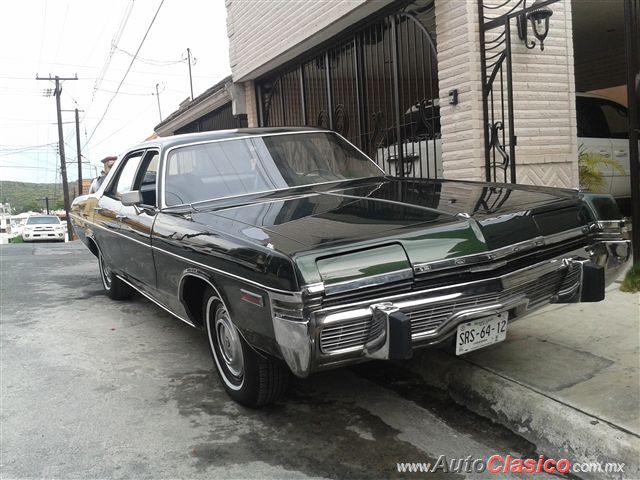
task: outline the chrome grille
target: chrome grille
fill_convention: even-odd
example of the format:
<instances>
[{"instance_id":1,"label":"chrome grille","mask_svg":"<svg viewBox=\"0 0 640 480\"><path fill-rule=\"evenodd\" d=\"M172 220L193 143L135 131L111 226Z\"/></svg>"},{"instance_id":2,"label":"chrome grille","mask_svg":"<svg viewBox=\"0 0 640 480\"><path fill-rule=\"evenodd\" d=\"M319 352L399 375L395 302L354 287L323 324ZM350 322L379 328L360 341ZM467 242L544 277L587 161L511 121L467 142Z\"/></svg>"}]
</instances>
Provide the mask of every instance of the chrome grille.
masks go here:
<instances>
[{"instance_id":1,"label":"chrome grille","mask_svg":"<svg viewBox=\"0 0 640 480\"><path fill-rule=\"evenodd\" d=\"M502 291L463 297L459 299L449 300L406 308L401 311L411 319L413 336L429 335L434 333L455 314L470 309L504 303L512 298L523 297L529 299L529 308L536 307L549 302L557 292L567 290L577 286L581 269L577 266L569 266L569 270L565 269L552 272L520 285ZM383 325L371 326L371 317L364 319L351 320L325 326L320 333L320 348L323 353L332 353L354 351L362 349L367 339L376 333L371 330L379 330Z\"/></svg>"}]
</instances>

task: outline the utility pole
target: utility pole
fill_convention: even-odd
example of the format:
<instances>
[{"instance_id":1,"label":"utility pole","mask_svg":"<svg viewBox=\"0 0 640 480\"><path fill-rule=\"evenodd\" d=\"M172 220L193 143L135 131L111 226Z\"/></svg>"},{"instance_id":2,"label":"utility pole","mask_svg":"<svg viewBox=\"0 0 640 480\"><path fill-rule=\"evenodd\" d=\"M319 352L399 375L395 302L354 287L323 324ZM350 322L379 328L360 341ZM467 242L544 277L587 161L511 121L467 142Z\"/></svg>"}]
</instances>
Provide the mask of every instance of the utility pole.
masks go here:
<instances>
[{"instance_id":1,"label":"utility pole","mask_svg":"<svg viewBox=\"0 0 640 480\"><path fill-rule=\"evenodd\" d=\"M81 154L80 136L79 119L79 111L76 107L75 112L76 139L77 147L78 174L78 181L77 179L78 185L78 195L82 195L83 193L82 165Z\"/></svg>"},{"instance_id":2,"label":"utility pole","mask_svg":"<svg viewBox=\"0 0 640 480\"><path fill-rule=\"evenodd\" d=\"M63 185L63 191L64 205L67 224L68 237L69 241L73 239L73 235L70 218L70 204L65 155L61 111L61 102L60 104L61 89L60 80L78 80L77 75L74 77L60 77L58 76L46 78L39 78L36 74L36 80L55 80L55 87L54 94L56 98L57 119L58 123L59 149L61 168L61 174Z\"/></svg>"},{"instance_id":3,"label":"utility pole","mask_svg":"<svg viewBox=\"0 0 640 480\"><path fill-rule=\"evenodd\" d=\"M159 93L158 88L159 84L157 82L155 87L156 91L156 95L157 99L160 122L162 122L161 108L160 105Z\"/></svg>"},{"instance_id":4,"label":"utility pole","mask_svg":"<svg viewBox=\"0 0 640 480\"><path fill-rule=\"evenodd\" d=\"M191 69L191 55L190 48L187 48L188 61L189 75L190 84L191 100L194 98L193 91L192 74Z\"/></svg>"},{"instance_id":5,"label":"utility pole","mask_svg":"<svg viewBox=\"0 0 640 480\"><path fill-rule=\"evenodd\" d=\"M44 197L46 198L40 198L36 200L41 201L45 201L47 215L51 214L50 213L49 202L49 197Z\"/></svg>"}]
</instances>

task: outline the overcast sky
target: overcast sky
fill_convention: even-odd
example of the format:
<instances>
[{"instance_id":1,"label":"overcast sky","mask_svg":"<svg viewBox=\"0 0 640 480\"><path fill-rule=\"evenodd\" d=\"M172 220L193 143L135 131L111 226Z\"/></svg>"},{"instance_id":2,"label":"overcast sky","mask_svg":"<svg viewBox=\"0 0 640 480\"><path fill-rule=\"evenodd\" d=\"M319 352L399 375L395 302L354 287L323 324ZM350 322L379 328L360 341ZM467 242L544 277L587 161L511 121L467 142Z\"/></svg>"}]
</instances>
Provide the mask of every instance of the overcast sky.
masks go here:
<instances>
[{"instance_id":1,"label":"overcast sky","mask_svg":"<svg viewBox=\"0 0 640 480\"><path fill-rule=\"evenodd\" d=\"M190 48L197 62L192 66L194 97L230 74L224 0L27 0L1 2L0 11L0 179L49 183L60 180L55 98L43 96L43 91L53 87L53 82L35 80L36 75L68 77L78 76L78 80L63 82L62 109L80 108L81 149L84 157L99 169L101 157L118 154L152 134L154 126L159 122L158 97L163 119L178 108L178 104L190 95L186 48ZM77 161L74 112L63 112L64 133L67 162ZM125 74L157 11L157 16L126 78ZM68 164L69 180L77 179L77 163ZM83 166L83 177L95 177L95 167ZM119 93L114 94L124 77ZM158 83L159 97L154 94Z\"/></svg>"}]
</instances>

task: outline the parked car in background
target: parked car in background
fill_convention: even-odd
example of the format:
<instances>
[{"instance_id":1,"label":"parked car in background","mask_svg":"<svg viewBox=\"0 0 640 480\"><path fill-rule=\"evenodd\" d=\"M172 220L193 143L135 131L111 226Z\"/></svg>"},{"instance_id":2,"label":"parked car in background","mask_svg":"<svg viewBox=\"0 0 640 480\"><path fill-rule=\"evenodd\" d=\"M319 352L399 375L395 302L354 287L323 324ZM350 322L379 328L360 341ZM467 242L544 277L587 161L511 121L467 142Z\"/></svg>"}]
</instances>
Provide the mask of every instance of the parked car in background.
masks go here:
<instances>
[{"instance_id":1,"label":"parked car in background","mask_svg":"<svg viewBox=\"0 0 640 480\"><path fill-rule=\"evenodd\" d=\"M66 227L56 215L32 215L27 218L22 233L23 241L28 242L46 240L65 241L65 237Z\"/></svg>"},{"instance_id":2,"label":"parked car in background","mask_svg":"<svg viewBox=\"0 0 640 480\"><path fill-rule=\"evenodd\" d=\"M631 194L630 171L630 158L628 128L628 108L604 97L590 94L579 93L576 98L578 145L581 151L594 153L608 159L613 160L622 168L618 169L604 165L600 167L604 177L605 183L600 192L610 194L622 201L629 202Z\"/></svg>"},{"instance_id":3,"label":"parked car in background","mask_svg":"<svg viewBox=\"0 0 640 480\"><path fill-rule=\"evenodd\" d=\"M135 147L122 156L96 193L79 197L73 201L71 217L76 233L97 258L104 289L112 299L127 299L135 289L187 324L205 330L214 363L226 391L234 400L253 407L270 402L284 391L290 372L301 377L323 370L375 359L407 359L418 349L451 342L459 355L505 340L510 323L549 303L602 301L606 285L618 275L630 256L629 242L621 237L622 222L613 197L552 188L470 182L404 179L386 176L369 158L335 132L312 129L242 129L159 138Z\"/></svg>"},{"instance_id":4,"label":"parked car in background","mask_svg":"<svg viewBox=\"0 0 640 480\"><path fill-rule=\"evenodd\" d=\"M626 107L604 97L592 94L578 93L576 97L578 147L581 152L591 152L619 163L619 169L603 164L599 167L604 177L604 184L596 193L604 193L611 194L622 203L628 203L630 199L630 165L628 131L628 111ZM439 106L437 98L433 104L416 104L405 112L401 125L401 137L407 139L403 143L404 163L403 167L405 176L443 178L441 144L441 132ZM391 129L382 136L375 154L377 162L390 174L399 174L398 149L395 129Z\"/></svg>"}]
</instances>

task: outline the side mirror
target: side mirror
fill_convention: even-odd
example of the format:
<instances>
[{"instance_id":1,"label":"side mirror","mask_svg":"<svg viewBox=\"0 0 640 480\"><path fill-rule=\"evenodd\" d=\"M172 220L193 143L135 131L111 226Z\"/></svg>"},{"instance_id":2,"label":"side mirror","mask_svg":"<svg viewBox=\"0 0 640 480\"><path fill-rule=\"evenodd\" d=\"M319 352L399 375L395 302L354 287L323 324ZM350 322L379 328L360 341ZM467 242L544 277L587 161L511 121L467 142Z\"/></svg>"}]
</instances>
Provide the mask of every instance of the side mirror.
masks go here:
<instances>
[{"instance_id":1,"label":"side mirror","mask_svg":"<svg viewBox=\"0 0 640 480\"><path fill-rule=\"evenodd\" d=\"M142 196L140 191L136 190L135 191L131 191L123 193L121 197L121 203L125 206L136 206L142 203Z\"/></svg>"}]
</instances>

